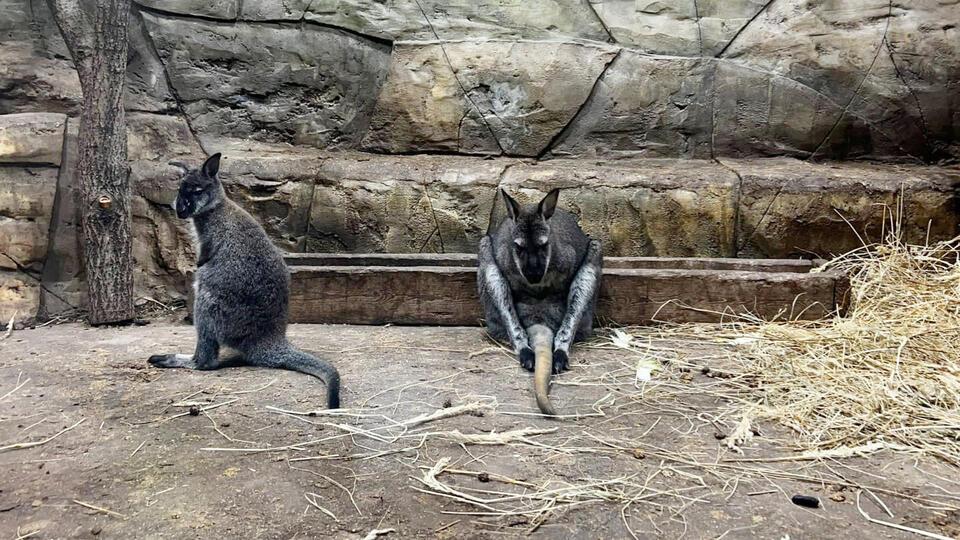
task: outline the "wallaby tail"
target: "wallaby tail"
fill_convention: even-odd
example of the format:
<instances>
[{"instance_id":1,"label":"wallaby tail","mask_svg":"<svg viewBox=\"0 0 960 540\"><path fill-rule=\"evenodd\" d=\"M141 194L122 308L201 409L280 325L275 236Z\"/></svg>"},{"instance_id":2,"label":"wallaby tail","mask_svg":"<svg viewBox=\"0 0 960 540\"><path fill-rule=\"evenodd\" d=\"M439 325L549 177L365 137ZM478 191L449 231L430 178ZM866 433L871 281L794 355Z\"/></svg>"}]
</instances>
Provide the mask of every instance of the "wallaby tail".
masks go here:
<instances>
[{"instance_id":1,"label":"wallaby tail","mask_svg":"<svg viewBox=\"0 0 960 540\"><path fill-rule=\"evenodd\" d=\"M336 368L329 362L295 348L288 342L284 341L278 346L262 348L248 355L247 361L251 365L296 371L313 376L324 382L327 387L327 409L336 409L340 407L340 375Z\"/></svg>"},{"instance_id":2,"label":"wallaby tail","mask_svg":"<svg viewBox=\"0 0 960 540\"><path fill-rule=\"evenodd\" d=\"M542 413L552 416L556 416L556 411L549 399L550 378L552 373L553 359L553 333L551 329L543 325L533 325L527 329L530 344L534 351L535 360L534 379L534 391L537 404Z\"/></svg>"}]
</instances>

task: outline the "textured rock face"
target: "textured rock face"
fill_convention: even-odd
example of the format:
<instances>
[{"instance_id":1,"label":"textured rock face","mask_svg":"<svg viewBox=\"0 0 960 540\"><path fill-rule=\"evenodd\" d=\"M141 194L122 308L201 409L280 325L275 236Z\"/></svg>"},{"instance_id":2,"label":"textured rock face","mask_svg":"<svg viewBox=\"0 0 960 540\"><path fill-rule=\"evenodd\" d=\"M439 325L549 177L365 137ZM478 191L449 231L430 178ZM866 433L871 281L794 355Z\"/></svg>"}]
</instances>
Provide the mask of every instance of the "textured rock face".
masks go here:
<instances>
[{"instance_id":1,"label":"textured rock face","mask_svg":"<svg viewBox=\"0 0 960 540\"><path fill-rule=\"evenodd\" d=\"M821 142L820 155L840 157L909 155L920 158L944 154L951 145L956 156L957 114L956 84L960 77L960 33L956 26L960 16L960 4L954 1L922 1L899 4L880 0L852 0L817 3L814 9L803 9L794 2L773 2L728 48L724 57L790 79L825 96L845 113L836 117L837 127Z\"/></svg>"},{"instance_id":2,"label":"textured rock face","mask_svg":"<svg viewBox=\"0 0 960 540\"><path fill-rule=\"evenodd\" d=\"M29 319L35 315L39 299L39 287L36 282L20 273L11 272L0 270L0 317L4 322L4 326L15 314L17 320Z\"/></svg>"},{"instance_id":3,"label":"textured rock face","mask_svg":"<svg viewBox=\"0 0 960 540\"><path fill-rule=\"evenodd\" d=\"M428 150L537 156L547 149L550 142L570 121L588 98L597 78L617 52L614 48L549 42L454 42L444 44L397 44L388 79L381 94L364 146L368 149L391 152Z\"/></svg>"},{"instance_id":4,"label":"textured rock face","mask_svg":"<svg viewBox=\"0 0 960 540\"><path fill-rule=\"evenodd\" d=\"M334 148L354 145L364 132L389 59L389 47L339 31L311 26L237 23L221 24L144 14L146 25L167 68L171 83L182 101L194 127L199 132Z\"/></svg>"},{"instance_id":5,"label":"textured rock face","mask_svg":"<svg viewBox=\"0 0 960 540\"><path fill-rule=\"evenodd\" d=\"M360 155L332 156L325 161L318 177L311 208L307 245L307 251L400 252L452 252L473 250L486 228L498 181L506 164L502 162L448 157L418 157L406 158L380 157L370 158Z\"/></svg>"},{"instance_id":6,"label":"textured rock face","mask_svg":"<svg viewBox=\"0 0 960 540\"><path fill-rule=\"evenodd\" d=\"M24 113L21 114L0 115L0 163L60 165L66 119L65 115L49 113Z\"/></svg>"},{"instance_id":7,"label":"textured rock face","mask_svg":"<svg viewBox=\"0 0 960 540\"><path fill-rule=\"evenodd\" d=\"M893 223L899 221L901 238L908 243L923 244L930 238L940 239L949 238L956 234L958 223L956 191L960 184L960 172L908 166L887 167L848 164L841 167L817 166L795 160L777 160L755 161L724 161L739 173L743 180L740 207L738 257L831 257L884 239L884 235L890 233Z\"/></svg>"},{"instance_id":8,"label":"textured rock face","mask_svg":"<svg viewBox=\"0 0 960 540\"><path fill-rule=\"evenodd\" d=\"M14 270L19 265L30 268L40 268L45 257L53 202L57 184L57 169L49 167L1 167L0 172L0 255L0 269Z\"/></svg>"},{"instance_id":9,"label":"textured rock face","mask_svg":"<svg viewBox=\"0 0 960 540\"><path fill-rule=\"evenodd\" d=\"M343 28L362 34L390 40L413 39L453 39L469 35L503 38L565 37L598 40L606 40L608 36L601 23L582 0L382 0L378 1L358 0L246 0L219 0L212 2L200 0L143 0L142 5L184 15L196 15L226 20L265 21L310 21Z\"/></svg>"},{"instance_id":10,"label":"textured rock face","mask_svg":"<svg viewBox=\"0 0 960 540\"><path fill-rule=\"evenodd\" d=\"M613 158L646 157L669 157L706 158L711 157L713 116L712 102L716 61L711 59L654 57L623 50L598 81L594 94L568 129L551 149L552 156L593 156Z\"/></svg>"},{"instance_id":11,"label":"textured rock face","mask_svg":"<svg viewBox=\"0 0 960 540\"><path fill-rule=\"evenodd\" d=\"M923 0L895 3L872 0L809 2L798 0L417 0L356 1L352 0L216 0L140 0L132 15L127 104L133 110L187 115L195 132L205 135L307 145L325 149L360 149L397 153L429 152L556 157L736 157L866 158L931 163L960 156L960 28L960 3L953 0ZM0 112L78 112L79 87L67 53L43 1L2 0L0 34Z\"/></svg>"},{"instance_id":12,"label":"textured rock face","mask_svg":"<svg viewBox=\"0 0 960 540\"><path fill-rule=\"evenodd\" d=\"M762 0L588 0L617 42L651 53L686 56L717 56L736 34L767 2Z\"/></svg>"},{"instance_id":13,"label":"textured rock face","mask_svg":"<svg viewBox=\"0 0 960 540\"><path fill-rule=\"evenodd\" d=\"M566 187L561 198L611 255L792 257L835 254L860 245L852 226L864 239L878 240L885 206L895 206L903 186L903 233L910 242L956 236L958 172L934 165L960 160L960 0L879 1L733 0L135 0L131 14L126 94L138 293L160 299L185 295L194 257L188 225L170 211L181 171L170 160L198 164L209 153L223 151L223 182L230 196L253 214L282 249L293 251L451 252L473 250L490 222L502 214L495 191L501 187L532 201L554 186ZM76 131L82 95L71 58L43 0L0 0L0 254L0 276L0 320L16 307L24 314L53 314L83 302L75 192ZM820 159L862 160L859 164L818 165ZM901 164L869 164L874 159Z\"/></svg>"},{"instance_id":14,"label":"textured rock face","mask_svg":"<svg viewBox=\"0 0 960 540\"><path fill-rule=\"evenodd\" d=\"M78 77L71 61L47 56L31 42L0 42L0 114L21 113L40 111L59 113L73 113L79 111L79 105L82 100Z\"/></svg>"}]
</instances>

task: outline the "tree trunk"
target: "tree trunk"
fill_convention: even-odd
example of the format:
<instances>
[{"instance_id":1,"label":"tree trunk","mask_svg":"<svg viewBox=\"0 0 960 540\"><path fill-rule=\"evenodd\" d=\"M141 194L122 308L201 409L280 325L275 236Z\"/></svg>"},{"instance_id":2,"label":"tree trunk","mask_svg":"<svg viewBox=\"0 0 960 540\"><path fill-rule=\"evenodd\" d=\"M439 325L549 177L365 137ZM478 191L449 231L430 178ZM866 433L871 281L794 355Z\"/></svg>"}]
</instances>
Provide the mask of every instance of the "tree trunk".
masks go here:
<instances>
[{"instance_id":1,"label":"tree trunk","mask_svg":"<svg viewBox=\"0 0 960 540\"><path fill-rule=\"evenodd\" d=\"M127 31L129 0L95 0L93 10L83 10L79 0L47 0L74 59L81 85L83 100L79 137L78 175L82 249L88 289L89 321L94 325L129 321L134 318L132 266L132 235L126 129L123 103L127 53Z\"/></svg>"}]
</instances>

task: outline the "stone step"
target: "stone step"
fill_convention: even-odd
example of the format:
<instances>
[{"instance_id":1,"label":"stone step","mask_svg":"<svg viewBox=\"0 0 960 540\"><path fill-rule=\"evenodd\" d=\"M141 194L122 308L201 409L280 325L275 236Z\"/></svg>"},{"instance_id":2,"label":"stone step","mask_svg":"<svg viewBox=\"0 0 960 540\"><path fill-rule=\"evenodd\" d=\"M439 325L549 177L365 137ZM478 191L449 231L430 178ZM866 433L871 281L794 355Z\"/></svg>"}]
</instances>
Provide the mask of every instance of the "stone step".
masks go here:
<instances>
[{"instance_id":1,"label":"stone step","mask_svg":"<svg viewBox=\"0 0 960 540\"><path fill-rule=\"evenodd\" d=\"M827 258L882 239L895 223L908 243L945 240L958 234L957 187L960 183L960 168L855 162L812 163L790 158L699 160L652 159L615 161L572 159L535 160L437 155L386 155L348 152L326 153L220 141L204 147L225 152L221 170L230 195L253 212L283 248L297 252L401 253L473 252L489 224L503 215L496 189L502 188L524 201L534 201L556 186L564 188L559 204L578 215L585 231L602 241L606 256L802 258Z\"/></svg>"}]
</instances>

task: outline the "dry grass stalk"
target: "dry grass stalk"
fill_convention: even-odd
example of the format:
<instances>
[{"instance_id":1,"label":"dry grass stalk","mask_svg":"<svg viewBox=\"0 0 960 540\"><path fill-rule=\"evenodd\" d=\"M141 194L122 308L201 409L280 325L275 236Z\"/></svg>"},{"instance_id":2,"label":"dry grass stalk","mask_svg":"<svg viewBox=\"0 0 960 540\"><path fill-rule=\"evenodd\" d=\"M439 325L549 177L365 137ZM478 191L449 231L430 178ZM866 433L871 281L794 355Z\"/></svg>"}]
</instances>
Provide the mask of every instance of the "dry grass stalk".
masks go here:
<instances>
[{"instance_id":1,"label":"dry grass stalk","mask_svg":"<svg viewBox=\"0 0 960 540\"><path fill-rule=\"evenodd\" d=\"M12 333L14 329L14 323L18 312L15 310L8 323L6 327L5 333L0 337L0 341L8 339Z\"/></svg>"},{"instance_id":2,"label":"dry grass stalk","mask_svg":"<svg viewBox=\"0 0 960 540\"><path fill-rule=\"evenodd\" d=\"M105 508L81 501L77 500L71 500L76 504L95 511L123 519L127 519L126 515Z\"/></svg>"},{"instance_id":3,"label":"dry grass stalk","mask_svg":"<svg viewBox=\"0 0 960 540\"><path fill-rule=\"evenodd\" d=\"M84 422L87 419L81 419L81 420L70 426L47 438L37 441L21 443L15 443L0 447L0 453L31 448L46 444L52 441L61 435L75 428Z\"/></svg>"},{"instance_id":4,"label":"dry grass stalk","mask_svg":"<svg viewBox=\"0 0 960 540\"><path fill-rule=\"evenodd\" d=\"M528 437L543 434L555 433L557 428L540 429L527 427L519 429L502 432L481 433L475 434L466 434L462 433L458 430L429 434L442 438L465 444L476 445L504 445L514 443L522 443L532 445L538 445Z\"/></svg>"}]
</instances>

